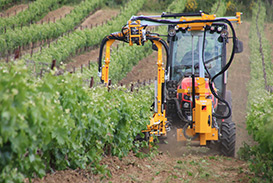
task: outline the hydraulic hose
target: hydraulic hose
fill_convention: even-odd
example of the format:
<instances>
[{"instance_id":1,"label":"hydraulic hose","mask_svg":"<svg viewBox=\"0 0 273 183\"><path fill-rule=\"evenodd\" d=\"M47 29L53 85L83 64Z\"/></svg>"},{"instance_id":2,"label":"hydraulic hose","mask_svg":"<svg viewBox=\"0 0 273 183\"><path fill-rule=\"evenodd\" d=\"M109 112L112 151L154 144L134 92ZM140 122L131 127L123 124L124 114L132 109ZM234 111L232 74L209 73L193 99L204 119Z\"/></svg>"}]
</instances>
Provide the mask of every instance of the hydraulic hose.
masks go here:
<instances>
[{"instance_id":1,"label":"hydraulic hose","mask_svg":"<svg viewBox=\"0 0 273 183\"><path fill-rule=\"evenodd\" d=\"M204 67L206 71L209 76L209 86L212 93L217 99L225 104L228 108L228 114L223 116L220 115L215 113L212 115L215 116L217 118L226 119L230 117L232 113L231 107L230 106L227 101L226 101L217 94L213 86L213 82L215 78L216 78L222 74L228 69L231 64L232 63L235 52L235 46L234 46L236 43L236 39L234 36L233 39L233 47L230 59L229 61L222 70L218 73L212 78L211 79L211 75L208 69L205 64L204 53L205 43L206 31L206 27L205 29L203 39L202 55L202 59ZM234 38L235 38L235 42L234 43Z\"/></svg>"}]
</instances>

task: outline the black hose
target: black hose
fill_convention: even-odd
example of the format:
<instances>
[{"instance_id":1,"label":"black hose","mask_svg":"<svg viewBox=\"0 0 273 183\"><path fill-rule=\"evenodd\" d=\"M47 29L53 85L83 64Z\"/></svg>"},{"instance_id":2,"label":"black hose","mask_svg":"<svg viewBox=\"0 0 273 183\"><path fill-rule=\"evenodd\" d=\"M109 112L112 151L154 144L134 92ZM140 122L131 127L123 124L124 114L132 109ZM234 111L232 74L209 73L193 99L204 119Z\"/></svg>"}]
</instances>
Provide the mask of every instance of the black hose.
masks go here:
<instances>
[{"instance_id":1,"label":"black hose","mask_svg":"<svg viewBox=\"0 0 273 183\"><path fill-rule=\"evenodd\" d=\"M99 55L98 66L98 72L101 72L102 68L102 60L103 50L106 43L109 39L107 35L102 41L100 47Z\"/></svg>"},{"instance_id":2,"label":"black hose","mask_svg":"<svg viewBox=\"0 0 273 183\"><path fill-rule=\"evenodd\" d=\"M213 86L213 82L215 78L216 78L222 74L228 69L231 64L232 63L235 52L235 48L234 39L233 40L233 47L230 59L228 63L228 64L225 65L225 67L223 67L223 69L212 78L211 79L211 75L207 67L206 66L204 57L205 41L206 34L206 30L205 28L203 39L202 55L202 59L204 67L209 77L209 85L211 92L213 95L215 97L220 101L224 103L228 108L228 114L223 116L215 113L212 115L215 116L217 118L226 119L230 117L232 113L231 107L230 106L227 101L226 101L217 94ZM233 27L230 29L234 30ZM236 40L235 38L235 42L236 44Z\"/></svg>"}]
</instances>

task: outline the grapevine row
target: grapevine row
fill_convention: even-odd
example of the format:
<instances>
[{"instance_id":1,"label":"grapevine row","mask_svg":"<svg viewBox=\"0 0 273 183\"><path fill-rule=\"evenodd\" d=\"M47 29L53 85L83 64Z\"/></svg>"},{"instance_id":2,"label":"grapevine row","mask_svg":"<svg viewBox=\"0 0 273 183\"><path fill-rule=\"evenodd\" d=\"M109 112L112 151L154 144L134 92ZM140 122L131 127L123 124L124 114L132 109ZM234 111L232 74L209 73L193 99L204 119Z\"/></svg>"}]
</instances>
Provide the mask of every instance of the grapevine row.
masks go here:
<instances>
[{"instance_id":1,"label":"grapevine row","mask_svg":"<svg viewBox=\"0 0 273 183\"><path fill-rule=\"evenodd\" d=\"M121 29L121 25L125 24L129 18L139 10L143 5L143 0L132 2L128 3L128 5L114 20L110 21L102 26L96 27L92 29L77 30L70 34L66 35L59 39L57 43L51 44L49 48L44 48L42 52L34 54L31 59L31 55L25 55L23 58L25 59L34 60L38 62L46 62L50 63L52 60L56 60L59 63L67 58L72 54L76 52L77 49L82 48L86 46L88 47L100 44L101 40L107 35L113 32L119 31Z\"/></svg>"},{"instance_id":2,"label":"grapevine row","mask_svg":"<svg viewBox=\"0 0 273 183\"><path fill-rule=\"evenodd\" d=\"M75 26L80 23L83 18L87 16L90 12L101 5L106 0L85 0L78 5L73 11L64 18L56 21L56 23L43 24L32 24L28 27L19 28L12 31L12 30L4 34L0 35L0 53L4 53L10 50L13 50L19 46L26 45L31 43L51 38L57 38L62 34L70 30L74 29Z\"/></svg>"},{"instance_id":3,"label":"grapevine row","mask_svg":"<svg viewBox=\"0 0 273 183\"><path fill-rule=\"evenodd\" d=\"M32 59L36 61L41 62L46 62L50 63L53 60L57 60L58 63L63 61L71 55L75 53L77 49L82 48L87 46L91 46L98 45L103 38L105 36L113 32L121 30L121 25L125 24L128 19L134 14L136 13L139 8L137 5L133 7L129 7L122 12L115 20L109 22L106 25L94 28L92 30L86 29L82 31L78 30L71 34L63 37L59 39L57 43L51 44L49 48L45 48L41 53L34 54L32 58L30 55L26 55L24 58L28 59ZM186 1L182 0L176 1L169 6L168 11L183 11L184 6ZM161 33L164 32L166 28L161 28L160 31ZM180 6L174 6L175 4Z\"/></svg>"},{"instance_id":4,"label":"grapevine row","mask_svg":"<svg viewBox=\"0 0 273 183\"><path fill-rule=\"evenodd\" d=\"M121 157L125 155L134 147L133 142L134 138L146 125L150 116L149 107L152 100L152 91L150 87L139 89L138 93L132 93L124 92L125 88L123 88L107 91L107 88L98 87L90 89L83 83L83 75L79 73L75 74L63 73L65 74L57 77L50 73L45 75L42 79L31 78L29 74L30 70L25 67L23 62L20 61L10 65L1 64L0 78L1 94L0 100L1 121L0 125L1 139L0 147L3 154L0 158L0 181L21 182L25 177L44 176L46 171L53 167L58 170L64 169L68 167L73 168L84 168L90 163L99 170L100 168L98 163L103 153L109 153Z\"/></svg>"},{"instance_id":5,"label":"grapevine row","mask_svg":"<svg viewBox=\"0 0 273 183\"><path fill-rule=\"evenodd\" d=\"M252 134L255 141L259 142L259 150L254 153L256 157L249 157L253 164L250 169L267 180L273 181L272 177L273 173L268 169L272 169L272 164L267 164L273 159L272 155L273 151L273 143L272 145L273 138L272 134L273 124L272 116L273 112L273 94L271 89L269 88L273 86L273 69L271 59L271 50L270 45L268 41L265 37L263 29L264 29L265 13L265 6L260 2L258 2L253 9L252 14L253 12L252 18L250 36L250 43L251 53L250 57L251 61L251 71L250 73L251 77L249 82L248 91L249 91L248 100L249 109L247 117L247 127L248 131Z\"/></svg>"},{"instance_id":6,"label":"grapevine row","mask_svg":"<svg viewBox=\"0 0 273 183\"><path fill-rule=\"evenodd\" d=\"M1 8L9 4L20 0L1 0L0 3L0 8Z\"/></svg>"},{"instance_id":7,"label":"grapevine row","mask_svg":"<svg viewBox=\"0 0 273 183\"><path fill-rule=\"evenodd\" d=\"M6 18L4 18L0 19L0 33L2 33L10 31L16 27L23 26L29 24L30 22L34 22L38 20L47 13L51 10L57 8L59 3L64 3L63 0L37 0L29 5L29 8L24 11L18 13L17 15Z\"/></svg>"}]
</instances>

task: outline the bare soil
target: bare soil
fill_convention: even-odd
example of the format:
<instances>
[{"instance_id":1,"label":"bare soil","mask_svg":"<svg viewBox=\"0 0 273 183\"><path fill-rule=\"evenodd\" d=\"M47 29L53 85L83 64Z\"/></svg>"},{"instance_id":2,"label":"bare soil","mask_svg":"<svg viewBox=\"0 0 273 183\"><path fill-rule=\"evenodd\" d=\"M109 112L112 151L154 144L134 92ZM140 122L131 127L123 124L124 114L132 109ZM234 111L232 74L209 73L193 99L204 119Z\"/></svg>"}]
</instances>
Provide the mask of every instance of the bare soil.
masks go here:
<instances>
[{"instance_id":1,"label":"bare soil","mask_svg":"<svg viewBox=\"0 0 273 183\"><path fill-rule=\"evenodd\" d=\"M178 157L173 157L168 154L160 153L154 156L143 158L136 157L132 152L127 157L120 159L112 156L106 157L102 160L101 164L107 166L110 173L111 177L105 176L105 177L99 174L95 175L89 170L73 170L59 171L53 174L49 174L45 177L41 179L37 179L32 182L37 183L52 183L87 182L91 183L104 182L120 183L121 182L149 182L153 183L164 182L190 182L197 183L216 182L214 183L223 182L248 182L253 175L249 172L247 163L236 159L219 156L202 156L190 155Z\"/></svg>"},{"instance_id":2,"label":"bare soil","mask_svg":"<svg viewBox=\"0 0 273 183\"><path fill-rule=\"evenodd\" d=\"M112 9L103 9L96 11L96 12L87 18L87 19L80 25L84 27L88 26L86 27L91 27L92 24L92 26L101 25L103 23L104 23L108 20L109 20L114 17L118 15L119 11L120 10Z\"/></svg>"},{"instance_id":3,"label":"bare soil","mask_svg":"<svg viewBox=\"0 0 273 183\"><path fill-rule=\"evenodd\" d=\"M90 28L94 26L100 25L110 19L118 15L119 11L120 10L112 9L102 9L97 11L86 19L79 27L80 28L81 26L84 27ZM85 52L81 54L71 58L71 61L67 64L67 68L70 69L74 67L79 67L82 65L87 65L89 61L91 62L95 62L98 60L99 54L99 45L97 48L96 46L93 50ZM113 47L117 45L119 43L115 42L112 46Z\"/></svg>"},{"instance_id":4,"label":"bare soil","mask_svg":"<svg viewBox=\"0 0 273 183\"><path fill-rule=\"evenodd\" d=\"M17 5L13 6L5 11L1 12L0 15L1 19L3 16L3 18L13 16L22 11L23 11L28 8L28 4L19 4L21 5Z\"/></svg>"},{"instance_id":5,"label":"bare soil","mask_svg":"<svg viewBox=\"0 0 273 183\"><path fill-rule=\"evenodd\" d=\"M232 92L232 104L233 120L236 125L236 153L240 147L242 147L244 142L249 144L253 144L252 137L248 133L246 129L246 118L247 112L246 114L247 98L248 94L247 90L248 82L250 78L250 55L249 40L250 22L245 22L241 25L235 25L236 34L239 40L243 41L244 47L244 51L241 53L235 55L233 62L228 71L228 80L227 89Z\"/></svg>"},{"instance_id":6,"label":"bare soil","mask_svg":"<svg viewBox=\"0 0 273 183\"><path fill-rule=\"evenodd\" d=\"M157 75L157 63L156 65L157 59L157 52L153 52L152 54L145 58L140 61L139 62L138 64L133 67L131 72L128 73L126 77L121 80L120 83L127 85L134 82L139 81L141 82L149 80L154 80Z\"/></svg>"},{"instance_id":7,"label":"bare soil","mask_svg":"<svg viewBox=\"0 0 273 183\"><path fill-rule=\"evenodd\" d=\"M41 24L43 21L43 23L48 22L53 22L60 19L65 17L67 13L68 15L74 8L75 7L66 6L62 6L62 7L48 13L44 18L37 22L37 24Z\"/></svg>"}]
</instances>

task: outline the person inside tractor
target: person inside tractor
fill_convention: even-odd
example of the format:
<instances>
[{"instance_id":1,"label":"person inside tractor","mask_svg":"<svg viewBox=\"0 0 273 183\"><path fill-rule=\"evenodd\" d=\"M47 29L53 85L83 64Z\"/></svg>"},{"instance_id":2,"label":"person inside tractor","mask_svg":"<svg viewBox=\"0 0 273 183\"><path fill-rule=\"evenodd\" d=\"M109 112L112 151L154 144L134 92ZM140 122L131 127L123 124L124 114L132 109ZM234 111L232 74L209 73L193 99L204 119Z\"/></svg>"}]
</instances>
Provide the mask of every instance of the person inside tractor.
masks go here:
<instances>
[{"instance_id":1,"label":"person inside tractor","mask_svg":"<svg viewBox=\"0 0 273 183\"><path fill-rule=\"evenodd\" d=\"M194 57L194 73L199 77L199 53L202 54L203 40L202 36L193 36L189 33L183 33L179 32L176 34L177 38L173 45L174 49L172 55L172 80L176 80L179 84L182 79L186 77L191 76L192 72L192 54ZM204 61L207 68L211 76L212 77L220 71L222 67L222 50L223 44L218 41L219 34L213 33L215 34L207 34L205 41L204 54ZM217 90L221 92L221 86L222 76L216 78L215 83ZM193 55L192 53L192 45L194 45ZM206 71L205 73L205 77L209 77ZM201 44L198 42L201 41ZM201 46L201 48L198 47ZM200 61L203 62L203 60ZM202 60L202 55L201 57Z\"/></svg>"},{"instance_id":2,"label":"person inside tractor","mask_svg":"<svg viewBox=\"0 0 273 183\"><path fill-rule=\"evenodd\" d=\"M187 52L182 59L181 62L182 65L187 66L191 68L192 66L192 50L191 50ZM199 41L197 41L193 55L194 55L194 65L198 65L199 61ZM205 58L209 58L211 54L209 52L205 52ZM206 46L208 41L206 39L205 42L205 48Z\"/></svg>"}]
</instances>

